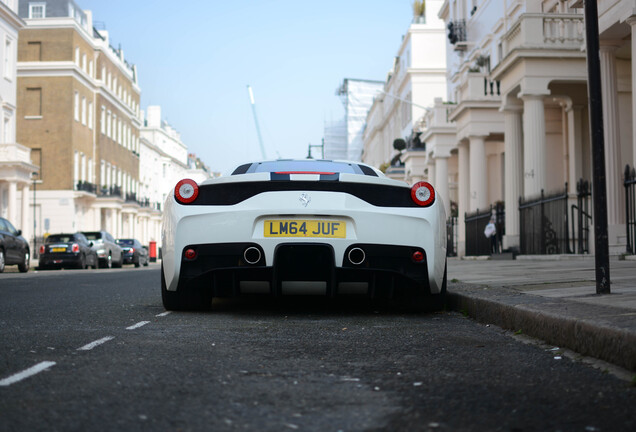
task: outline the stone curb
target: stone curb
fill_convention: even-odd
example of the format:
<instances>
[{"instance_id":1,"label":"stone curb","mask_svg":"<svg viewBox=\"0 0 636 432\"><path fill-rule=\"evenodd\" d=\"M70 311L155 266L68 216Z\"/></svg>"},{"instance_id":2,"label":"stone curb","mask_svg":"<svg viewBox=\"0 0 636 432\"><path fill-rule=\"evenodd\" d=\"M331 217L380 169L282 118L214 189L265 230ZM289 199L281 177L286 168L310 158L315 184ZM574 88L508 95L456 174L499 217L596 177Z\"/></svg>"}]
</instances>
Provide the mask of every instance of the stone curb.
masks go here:
<instances>
[{"instance_id":1,"label":"stone curb","mask_svg":"<svg viewBox=\"0 0 636 432\"><path fill-rule=\"evenodd\" d=\"M598 358L636 372L636 332L614 325L606 320L581 319L566 313L561 313L557 310L546 310L542 307L549 303L553 304L554 300L543 302L542 299L520 293L511 294L506 300L514 299L514 304L509 304L501 299L489 298L479 295L474 295L463 292L448 292L448 306L453 310L466 313L480 323L493 324L508 330L519 331L526 335L540 339L552 345L570 349L583 355ZM568 309L568 305L562 304L562 308Z\"/></svg>"}]
</instances>

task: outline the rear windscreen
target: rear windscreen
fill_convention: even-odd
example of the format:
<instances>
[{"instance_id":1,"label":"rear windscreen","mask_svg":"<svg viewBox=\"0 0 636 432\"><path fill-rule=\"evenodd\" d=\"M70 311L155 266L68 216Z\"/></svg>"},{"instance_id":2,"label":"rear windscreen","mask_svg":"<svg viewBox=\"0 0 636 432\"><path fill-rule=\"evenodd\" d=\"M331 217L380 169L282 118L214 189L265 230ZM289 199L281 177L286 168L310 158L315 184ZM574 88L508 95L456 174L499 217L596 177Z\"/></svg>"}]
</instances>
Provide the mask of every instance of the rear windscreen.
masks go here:
<instances>
[{"instance_id":1,"label":"rear windscreen","mask_svg":"<svg viewBox=\"0 0 636 432\"><path fill-rule=\"evenodd\" d=\"M282 172L286 173L303 172L328 173L341 173L364 174L357 164L352 164L339 162L319 160L280 160L278 161L272 161L253 163L246 173L273 172Z\"/></svg>"},{"instance_id":2,"label":"rear windscreen","mask_svg":"<svg viewBox=\"0 0 636 432\"><path fill-rule=\"evenodd\" d=\"M69 243L74 241L74 237L70 235L51 235L47 237L46 242L47 243Z\"/></svg>"}]
</instances>

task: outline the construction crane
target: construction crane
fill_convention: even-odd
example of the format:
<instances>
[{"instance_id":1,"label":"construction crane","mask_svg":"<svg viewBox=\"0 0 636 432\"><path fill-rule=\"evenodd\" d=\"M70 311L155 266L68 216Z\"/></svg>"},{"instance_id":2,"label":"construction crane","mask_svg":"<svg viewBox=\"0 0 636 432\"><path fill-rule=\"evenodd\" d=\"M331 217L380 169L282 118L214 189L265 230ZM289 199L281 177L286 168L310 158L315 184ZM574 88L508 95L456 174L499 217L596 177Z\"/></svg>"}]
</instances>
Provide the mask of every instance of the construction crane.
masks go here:
<instances>
[{"instance_id":1,"label":"construction crane","mask_svg":"<svg viewBox=\"0 0 636 432\"><path fill-rule=\"evenodd\" d=\"M261 154L263 160L267 159L259 125L256 110L254 97L252 89L250 85L247 85L253 115L257 134L260 146Z\"/></svg>"}]
</instances>

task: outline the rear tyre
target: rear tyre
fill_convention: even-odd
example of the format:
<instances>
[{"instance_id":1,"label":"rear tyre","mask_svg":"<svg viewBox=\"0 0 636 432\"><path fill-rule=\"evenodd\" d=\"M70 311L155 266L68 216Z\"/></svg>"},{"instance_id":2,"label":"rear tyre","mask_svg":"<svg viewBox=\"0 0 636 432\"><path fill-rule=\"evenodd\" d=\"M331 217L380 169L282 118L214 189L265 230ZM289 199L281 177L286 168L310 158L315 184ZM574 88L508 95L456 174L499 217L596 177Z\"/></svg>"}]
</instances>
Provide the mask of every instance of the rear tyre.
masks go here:
<instances>
[{"instance_id":1,"label":"rear tyre","mask_svg":"<svg viewBox=\"0 0 636 432\"><path fill-rule=\"evenodd\" d=\"M431 308L436 311L440 311L445 309L446 305L447 283L447 262L446 260L445 265L443 280L441 289L439 294L433 295L431 297Z\"/></svg>"},{"instance_id":2,"label":"rear tyre","mask_svg":"<svg viewBox=\"0 0 636 432\"><path fill-rule=\"evenodd\" d=\"M161 272L161 288L163 305L166 310L175 311L183 310L200 311L209 310L211 307L212 298L211 291L188 287L178 286L177 291L168 291L165 279L163 265L162 263Z\"/></svg>"},{"instance_id":3,"label":"rear tyre","mask_svg":"<svg viewBox=\"0 0 636 432\"><path fill-rule=\"evenodd\" d=\"M85 255L81 255L78 262L77 267L79 269L86 269L86 257Z\"/></svg>"},{"instance_id":4,"label":"rear tyre","mask_svg":"<svg viewBox=\"0 0 636 432\"><path fill-rule=\"evenodd\" d=\"M21 273L28 272L28 271L30 267L30 254L27 250L27 252L25 252L24 258L22 263L18 264L18 268Z\"/></svg>"},{"instance_id":5,"label":"rear tyre","mask_svg":"<svg viewBox=\"0 0 636 432\"><path fill-rule=\"evenodd\" d=\"M162 264L161 271L161 287L162 301L165 309L171 311L176 311L181 310L181 303L179 300L179 293L176 291L168 291L166 285L163 266Z\"/></svg>"},{"instance_id":6,"label":"rear tyre","mask_svg":"<svg viewBox=\"0 0 636 432\"><path fill-rule=\"evenodd\" d=\"M0 273L4 272L5 266L5 259L4 250L0 249Z\"/></svg>"}]
</instances>

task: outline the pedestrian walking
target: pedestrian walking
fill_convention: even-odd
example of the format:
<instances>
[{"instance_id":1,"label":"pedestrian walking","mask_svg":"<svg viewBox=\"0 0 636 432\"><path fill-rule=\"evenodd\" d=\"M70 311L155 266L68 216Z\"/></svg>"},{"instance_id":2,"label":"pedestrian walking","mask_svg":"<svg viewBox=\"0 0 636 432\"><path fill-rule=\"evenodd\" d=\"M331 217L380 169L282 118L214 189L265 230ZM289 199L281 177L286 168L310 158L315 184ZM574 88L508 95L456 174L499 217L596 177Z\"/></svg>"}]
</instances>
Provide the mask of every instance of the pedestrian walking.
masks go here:
<instances>
[{"instance_id":1,"label":"pedestrian walking","mask_svg":"<svg viewBox=\"0 0 636 432\"><path fill-rule=\"evenodd\" d=\"M490 253L492 254L498 252L497 243L496 216L492 215L489 222L486 226L484 232L486 238L490 239Z\"/></svg>"}]
</instances>

